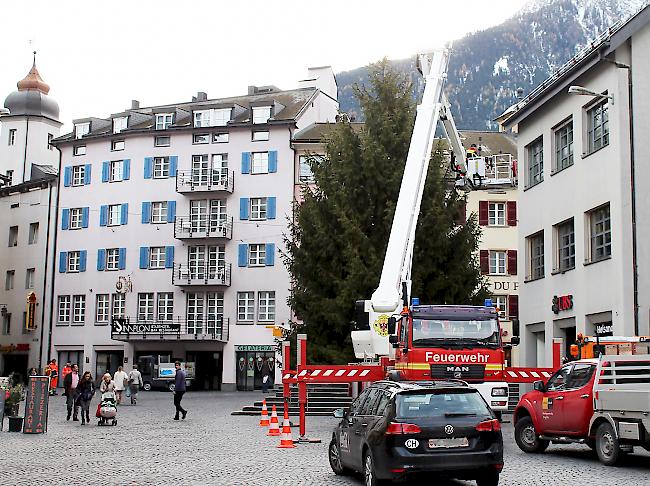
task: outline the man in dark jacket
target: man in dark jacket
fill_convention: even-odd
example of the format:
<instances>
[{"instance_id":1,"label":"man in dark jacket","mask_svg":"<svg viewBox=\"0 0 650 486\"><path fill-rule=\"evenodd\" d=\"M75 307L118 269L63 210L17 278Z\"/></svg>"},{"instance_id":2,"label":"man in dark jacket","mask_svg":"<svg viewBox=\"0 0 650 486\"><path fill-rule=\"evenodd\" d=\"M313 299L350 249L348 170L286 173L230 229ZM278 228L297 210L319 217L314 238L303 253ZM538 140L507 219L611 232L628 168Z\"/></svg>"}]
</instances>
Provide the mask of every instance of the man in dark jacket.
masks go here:
<instances>
[{"instance_id":1,"label":"man in dark jacket","mask_svg":"<svg viewBox=\"0 0 650 486\"><path fill-rule=\"evenodd\" d=\"M71 372L66 375L64 379L64 387L66 399L67 411L67 420L70 420L74 408L74 421L78 421L78 414L79 406L75 405L76 389L79 382L78 365L74 364L71 369Z\"/></svg>"},{"instance_id":2,"label":"man in dark jacket","mask_svg":"<svg viewBox=\"0 0 650 486\"><path fill-rule=\"evenodd\" d=\"M174 420L179 420L179 414L182 414L182 419L184 420L187 414L187 410L183 409L181 405L181 401L184 394L186 390L186 375L185 371L181 367L181 363L176 360L175 365L176 372L175 377L174 399L174 403L176 410Z\"/></svg>"}]
</instances>

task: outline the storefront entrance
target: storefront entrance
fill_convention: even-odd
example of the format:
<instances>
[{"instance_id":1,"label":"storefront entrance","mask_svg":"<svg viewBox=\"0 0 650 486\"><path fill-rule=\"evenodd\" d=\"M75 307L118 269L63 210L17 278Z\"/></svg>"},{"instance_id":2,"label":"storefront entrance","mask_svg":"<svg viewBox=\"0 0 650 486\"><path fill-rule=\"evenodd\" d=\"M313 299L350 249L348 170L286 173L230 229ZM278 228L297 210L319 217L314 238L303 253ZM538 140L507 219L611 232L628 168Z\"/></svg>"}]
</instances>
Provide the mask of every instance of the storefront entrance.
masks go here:
<instances>
[{"instance_id":1,"label":"storefront entrance","mask_svg":"<svg viewBox=\"0 0 650 486\"><path fill-rule=\"evenodd\" d=\"M237 385L237 391L250 391L257 390L262 388L262 380L265 373L269 373L272 381L275 373L275 352L272 345L241 345L236 347Z\"/></svg>"},{"instance_id":2,"label":"storefront entrance","mask_svg":"<svg viewBox=\"0 0 650 486\"><path fill-rule=\"evenodd\" d=\"M123 359L124 355L123 351L109 351L105 352L96 352L96 367L94 377L95 381L99 381L103 375L108 372L113 376L119 366L123 366Z\"/></svg>"},{"instance_id":3,"label":"storefront entrance","mask_svg":"<svg viewBox=\"0 0 650 486\"><path fill-rule=\"evenodd\" d=\"M195 362L195 378L192 382L192 390L221 390L222 377L223 371L222 353L219 351L187 351L187 362Z\"/></svg>"},{"instance_id":4,"label":"storefront entrance","mask_svg":"<svg viewBox=\"0 0 650 486\"><path fill-rule=\"evenodd\" d=\"M29 356L26 354L4 354L3 357L4 364L1 376L8 376L13 373L18 373L22 380L27 376L28 368L28 360Z\"/></svg>"}]
</instances>

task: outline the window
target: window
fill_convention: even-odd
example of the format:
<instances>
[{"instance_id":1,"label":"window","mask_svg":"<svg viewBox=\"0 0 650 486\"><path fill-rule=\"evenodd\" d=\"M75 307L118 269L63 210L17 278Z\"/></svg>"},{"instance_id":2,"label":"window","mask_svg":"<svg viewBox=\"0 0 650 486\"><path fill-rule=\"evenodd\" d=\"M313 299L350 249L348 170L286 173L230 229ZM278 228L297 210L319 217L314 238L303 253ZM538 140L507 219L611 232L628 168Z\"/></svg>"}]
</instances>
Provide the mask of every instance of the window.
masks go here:
<instances>
[{"instance_id":1,"label":"window","mask_svg":"<svg viewBox=\"0 0 650 486\"><path fill-rule=\"evenodd\" d=\"M227 143L229 140L229 134L227 133L215 133L213 136L213 142L216 143Z\"/></svg>"},{"instance_id":2,"label":"window","mask_svg":"<svg viewBox=\"0 0 650 486\"><path fill-rule=\"evenodd\" d=\"M95 321L98 323L105 323L109 321L109 304L110 306L109 298L109 294L96 294L96 314Z\"/></svg>"},{"instance_id":3,"label":"window","mask_svg":"<svg viewBox=\"0 0 650 486\"><path fill-rule=\"evenodd\" d=\"M596 366L586 363L575 363L566 384L566 389L574 389L581 388L588 384L595 370Z\"/></svg>"},{"instance_id":4,"label":"window","mask_svg":"<svg viewBox=\"0 0 650 486\"><path fill-rule=\"evenodd\" d=\"M262 107L252 107L253 117L253 124L259 124L266 123L271 116L271 106L266 106Z\"/></svg>"},{"instance_id":5,"label":"window","mask_svg":"<svg viewBox=\"0 0 650 486\"><path fill-rule=\"evenodd\" d=\"M249 244L249 266L264 266L266 259L266 246L263 244Z\"/></svg>"},{"instance_id":6,"label":"window","mask_svg":"<svg viewBox=\"0 0 650 486\"><path fill-rule=\"evenodd\" d=\"M170 142L171 138L170 136L156 136L154 139L154 146L159 147L165 147L170 146Z\"/></svg>"},{"instance_id":7,"label":"window","mask_svg":"<svg viewBox=\"0 0 650 486\"><path fill-rule=\"evenodd\" d=\"M115 226L121 224L121 210L122 204L117 204L115 205L109 205L108 210L108 226Z\"/></svg>"},{"instance_id":8,"label":"window","mask_svg":"<svg viewBox=\"0 0 650 486\"><path fill-rule=\"evenodd\" d=\"M122 159L117 161L111 161L110 164L109 178L110 182L118 182L124 180L124 165Z\"/></svg>"},{"instance_id":9,"label":"window","mask_svg":"<svg viewBox=\"0 0 650 486\"><path fill-rule=\"evenodd\" d=\"M259 291L258 294L258 317L259 321L269 322L273 322L275 319L275 291Z\"/></svg>"},{"instance_id":10,"label":"window","mask_svg":"<svg viewBox=\"0 0 650 486\"><path fill-rule=\"evenodd\" d=\"M113 133L119 133L122 131L127 129L128 123L128 116L124 116L126 117L117 117L113 119Z\"/></svg>"},{"instance_id":11,"label":"window","mask_svg":"<svg viewBox=\"0 0 650 486\"><path fill-rule=\"evenodd\" d=\"M166 254L164 246L162 247L150 247L149 264L149 269L158 269L165 268L165 260Z\"/></svg>"},{"instance_id":12,"label":"window","mask_svg":"<svg viewBox=\"0 0 650 486\"><path fill-rule=\"evenodd\" d=\"M250 198L250 220L265 220L267 217L267 198Z\"/></svg>"},{"instance_id":13,"label":"window","mask_svg":"<svg viewBox=\"0 0 650 486\"><path fill-rule=\"evenodd\" d=\"M264 130L260 131L254 130L252 133L252 141L268 141L269 139L269 131Z\"/></svg>"},{"instance_id":14,"label":"window","mask_svg":"<svg viewBox=\"0 0 650 486\"><path fill-rule=\"evenodd\" d=\"M31 223L29 227L28 242L29 245L37 244L38 242L39 224L40 223L36 222L35 223Z\"/></svg>"},{"instance_id":15,"label":"window","mask_svg":"<svg viewBox=\"0 0 650 486\"><path fill-rule=\"evenodd\" d=\"M193 137L193 144L206 144L210 143L210 134L194 134Z\"/></svg>"},{"instance_id":16,"label":"window","mask_svg":"<svg viewBox=\"0 0 650 486\"><path fill-rule=\"evenodd\" d=\"M506 251L496 251L490 250L489 255L489 273L493 275L506 275Z\"/></svg>"},{"instance_id":17,"label":"window","mask_svg":"<svg viewBox=\"0 0 650 486\"><path fill-rule=\"evenodd\" d=\"M85 165L72 166L72 186L83 186L85 181Z\"/></svg>"},{"instance_id":18,"label":"window","mask_svg":"<svg viewBox=\"0 0 650 486\"><path fill-rule=\"evenodd\" d=\"M238 292L238 321L243 322L252 322L254 319L254 292Z\"/></svg>"},{"instance_id":19,"label":"window","mask_svg":"<svg viewBox=\"0 0 650 486\"><path fill-rule=\"evenodd\" d=\"M73 151L73 155L75 156L86 155L86 146L84 145L77 145L79 146L74 146Z\"/></svg>"},{"instance_id":20,"label":"window","mask_svg":"<svg viewBox=\"0 0 650 486\"><path fill-rule=\"evenodd\" d=\"M560 171L572 165L573 165L573 123L570 121L555 131L555 154L556 156L554 172Z\"/></svg>"},{"instance_id":21,"label":"window","mask_svg":"<svg viewBox=\"0 0 650 486\"><path fill-rule=\"evenodd\" d=\"M153 174L153 178L165 178L169 177L170 161L169 157L154 157Z\"/></svg>"},{"instance_id":22,"label":"window","mask_svg":"<svg viewBox=\"0 0 650 486\"><path fill-rule=\"evenodd\" d=\"M35 268L29 268L26 270L25 289L33 289L35 284Z\"/></svg>"},{"instance_id":23,"label":"window","mask_svg":"<svg viewBox=\"0 0 650 486\"><path fill-rule=\"evenodd\" d=\"M507 315L507 296L503 295L494 295L493 300L495 307L499 309L499 316L504 319Z\"/></svg>"},{"instance_id":24,"label":"window","mask_svg":"<svg viewBox=\"0 0 650 486\"><path fill-rule=\"evenodd\" d=\"M299 158L299 180L301 183L310 184L315 182L312 170L309 161L314 159L312 156L305 155L301 155Z\"/></svg>"},{"instance_id":25,"label":"window","mask_svg":"<svg viewBox=\"0 0 650 486\"><path fill-rule=\"evenodd\" d=\"M194 127L198 128L202 127L217 126L225 126L231 118L232 109L230 108L220 109L200 110L194 112Z\"/></svg>"},{"instance_id":26,"label":"window","mask_svg":"<svg viewBox=\"0 0 650 486\"><path fill-rule=\"evenodd\" d=\"M151 217L151 223L167 223L168 205L167 201L160 201L158 202L152 202Z\"/></svg>"},{"instance_id":27,"label":"window","mask_svg":"<svg viewBox=\"0 0 650 486\"><path fill-rule=\"evenodd\" d=\"M14 284L15 270L9 270L6 272L5 289L6 290L11 290L14 288Z\"/></svg>"},{"instance_id":28,"label":"window","mask_svg":"<svg viewBox=\"0 0 650 486\"><path fill-rule=\"evenodd\" d=\"M232 112L232 108L226 108L222 109L218 109L212 110L212 126L224 126L230 121Z\"/></svg>"},{"instance_id":29,"label":"window","mask_svg":"<svg viewBox=\"0 0 650 486\"><path fill-rule=\"evenodd\" d=\"M527 160L528 164L526 187L531 187L543 181L543 141L541 137L526 147Z\"/></svg>"},{"instance_id":30,"label":"window","mask_svg":"<svg viewBox=\"0 0 650 486\"><path fill-rule=\"evenodd\" d=\"M526 279L531 280L543 278L545 273L544 264L544 236L543 232L540 232L527 238L528 242L529 262L529 273Z\"/></svg>"},{"instance_id":31,"label":"window","mask_svg":"<svg viewBox=\"0 0 650 486\"><path fill-rule=\"evenodd\" d=\"M173 113L162 113L160 114L156 114L155 121L156 119L156 130L164 130L168 128L172 124L173 120Z\"/></svg>"},{"instance_id":32,"label":"window","mask_svg":"<svg viewBox=\"0 0 650 486\"><path fill-rule=\"evenodd\" d=\"M488 204L489 212L489 226L506 226L506 202L491 202Z\"/></svg>"},{"instance_id":33,"label":"window","mask_svg":"<svg viewBox=\"0 0 650 486\"><path fill-rule=\"evenodd\" d=\"M138 308L137 321L154 321L154 293L138 293Z\"/></svg>"},{"instance_id":34,"label":"window","mask_svg":"<svg viewBox=\"0 0 650 486\"><path fill-rule=\"evenodd\" d=\"M173 321L173 293L169 292L159 292L158 296L157 317L158 321Z\"/></svg>"},{"instance_id":35,"label":"window","mask_svg":"<svg viewBox=\"0 0 650 486\"><path fill-rule=\"evenodd\" d=\"M83 123L75 124L74 127L75 138L79 139L90 132L90 122L87 122Z\"/></svg>"},{"instance_id":36,"label":"window","mask_svg":"<svg viewBox=\"0 0 650 486\"><path fill-rule=\"evenodd\" d=\"M75 273L80 271L80 267L81 251L69 251L67 254L67 273Z\"/></svg>"},{"instance_id":37,"label":"window","mask_svg":"<svg viewBox=\"0 0 650 486\"><path fill-rule=\"evenodd\" d=\"M48 150L53 150L54 148L52 144L52 140L54 139L54 135L50 133L48 133L48 141L47 146Z\"/></svg>"},{"instance_id":38,"label":"window","mask_svg":"<svg viewBox=\"0 0 650 486\"><path fill-rule=\"evenodd\" d=\"M8 246L11 247L16 247L18 244L18 226L11 226L9 229L9 235Z\"/></svg>"},{"instance_id":39,"label":"window","mask_svg":"<svg viewBox=\"0 0 650 486\"><path fill-rule=\"evenodd\" d=\"M551 377L547 383L546 387L547 391L554 391L563 390L566 388L566 384L571 366L568 365L563 367L559 370Z\"/></svg>"},{"instance_id":40,"label":"window","mask_svg":"<svg viewBox=\"0 0 650 486\"><path fill-rule=\"evenodd\" d=\"M611 256L611 232L610 205L607 204L588 213L590 230L590 250L589 254L591 262L599 261L607 258Z\"/></svg>"},{"instance_id":41,"label":"window","mask_svg":"<svg viewBox=\"0 0 650 486\"><path fill-rule=\"evenodd\" d=\"M12 185L13 175L14 170L7 170L6 173L6 177L8 180L7 185L10 186Z\"/></svg>"},{"instance_id":42,"label":"window","mask_svg":"<svg viewBox=\"0 0 650 486\"><path fill-rule=\"evenodd\" d=\"M268 152L254 152L252 155L252 164L251 173L254 174L268 173Z\"/></svg>"},{"instance_id":43,"label":"window","mask_svg":"<svg viewBox=\"0 0 650 486\"><path fill-rule=\"evenodd\" d=\"M12 314L8 313L3 316L3 326L2 331L4 335L9 335L11 332L11 315Z\"/></svg>"},{"instance_id":44,"label":"window","mask_svg":"<svg viewBox=\"0 0 650 486\"><path fill-rule=\"evenodd\" d=\"M587 112L588 124L588 153L591 153L609 144L608 104L606 100L592 108Z\"/></svg>"},{"instance_id":45,"label":"window","mask_svg":"<svg viewBox=\"0 0 650 486\"><path fill-rule=\"evenodd\" d=\"M17 130L15 129L11 129L9 130L8 139L8 145L11 146L15 144L16 134Z\"/></svg>"},{"instance_id":46,"label":"window","mask_svg":"<svg viewBox=\"0 0 650 486\"><path fill-rule=\"evenodd\" d=\"M119 248L111 248L106 250L106 265L105 267L106 271L117 271L119 268Z\"/></svg>"},{"instance_id":47,"label":"window","mask_svg":"<svg viewBox=\"0 0 650 486\"><path fill-rule=\"evenodd\" d=\"M201 111L194 111L194 127L197 128L202 127L206 127L210 126L210 110L205 110Z\"/></svg>"},{"instance_id":48,"label":"window","mask_svg":"<svg viewBox=\"0 0 650 486\"><path fill-rule=\"evenodd\" d=\"M74 295L73 298L73 323L83 323L85 320L85 299L86 301L85 295Z\"/></svg>"},{"instance_id":49,"label":"window","mask_svg":"<svg viewBox=\"0 0 650 486\"><path fill-rule=\"evenodd\" d=\"M186 310L187 318L187 328L188 334L195 334L202 333L203 329L204 311L204 294L201 292L196 293L192 292L187 294Z\"/></svg>"},{"instance_id":50,"label":"window","mask_svg":"<svg viewBox=\"0 0 650 486\"><path fill-rule=\"evenodd\" d=\"M63 295L58 297L58 323L69 323L71 316L71 295Z\"/></svg>"},{"instance_id":51,"label":"window","mask_svg":"<svg viewBox=\"0 0 650 486\"><path fill-rule=\"evenodd\" d=\"M556 230L557 246L558 250L557 257L557 270L563 272L575 268L575 244L574 221L575 220L571 219L554 227Z\"/></svg>"},{"instance_id":52,"label":"window","mask_svg":"<svg viewBox=\"0 0 650 486\"><path fill-rule=\"evenodd\" d=\"M125 141L123 140L119 140L121 141L112 141L111 146L111 150L114 151L120 151L124 150L125 146Z\"/></svg>"},{"instance_id":53,"label":"window","mask_svg":"<svg viewBox=\"0 0 650 486\"><path fill-rule=\"evenodd\" d=\"M111 315L114 317L125 317L126 299L126 295L121 293L112 293L112 298Z\"/></svg>"},{"instance_id":54,"label":"window","mask_svg":"<svg viewBox=\"0 0 650 486\"><path fill-rule=\"evenodd\" d=\"M70 218L69 225L69 229L73 230L82 228L83 218L83 208L71 208L69 212Z\"/></svg>"}]
</instances>

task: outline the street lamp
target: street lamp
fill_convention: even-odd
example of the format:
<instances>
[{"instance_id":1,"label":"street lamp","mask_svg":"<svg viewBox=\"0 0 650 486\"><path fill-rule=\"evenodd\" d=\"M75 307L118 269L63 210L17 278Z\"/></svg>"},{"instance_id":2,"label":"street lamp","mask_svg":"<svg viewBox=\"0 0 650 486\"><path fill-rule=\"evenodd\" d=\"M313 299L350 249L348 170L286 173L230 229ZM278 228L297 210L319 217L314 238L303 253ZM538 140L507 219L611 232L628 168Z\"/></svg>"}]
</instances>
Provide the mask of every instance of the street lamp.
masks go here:
<instances>
[{"instance_id":1,"label":"street lamp","mask_svg":"<svg viewBox=\"0 0 650 486\"><path fill-rule=\"evenodd\" d=\"M613 105L614 103L614 99L613 95L604 94L602 93L598 93L581 86L573 85L569 87L568 92L570 94L578 95L591 96L602 98L610 99L610 104Z\"/></svg>"}]
</instances>

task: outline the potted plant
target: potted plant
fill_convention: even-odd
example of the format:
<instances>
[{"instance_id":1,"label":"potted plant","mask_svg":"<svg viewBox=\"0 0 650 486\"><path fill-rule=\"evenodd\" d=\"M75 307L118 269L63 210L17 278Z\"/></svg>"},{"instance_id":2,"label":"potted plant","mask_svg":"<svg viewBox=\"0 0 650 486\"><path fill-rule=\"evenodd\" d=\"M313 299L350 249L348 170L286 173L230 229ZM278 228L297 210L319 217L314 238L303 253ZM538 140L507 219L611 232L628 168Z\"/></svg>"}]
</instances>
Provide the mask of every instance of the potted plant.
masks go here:
<instances>
[{"instance_id":1,"label":"potted plant","mask_svg":"<svg viewBox=\"0 0 650 486\"><path fill-rule=\"evenodd\" d=\"M2 390L5 395L5 415L7 415L9 420L9 432L20 432L22 429L23 417L18 416L20 403L25 397L24 385L20 381L20 377L15 375L11 375L6 389Z\"/></svg>"}]
</instances>

